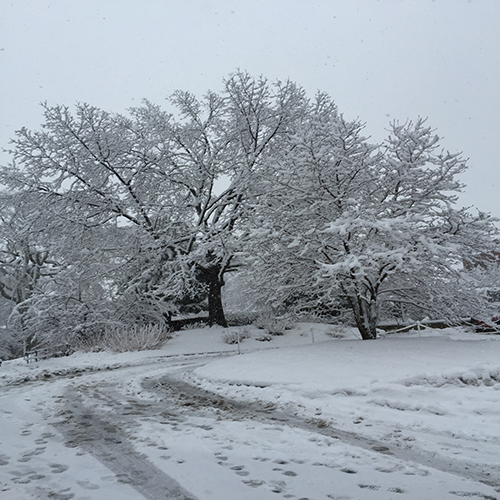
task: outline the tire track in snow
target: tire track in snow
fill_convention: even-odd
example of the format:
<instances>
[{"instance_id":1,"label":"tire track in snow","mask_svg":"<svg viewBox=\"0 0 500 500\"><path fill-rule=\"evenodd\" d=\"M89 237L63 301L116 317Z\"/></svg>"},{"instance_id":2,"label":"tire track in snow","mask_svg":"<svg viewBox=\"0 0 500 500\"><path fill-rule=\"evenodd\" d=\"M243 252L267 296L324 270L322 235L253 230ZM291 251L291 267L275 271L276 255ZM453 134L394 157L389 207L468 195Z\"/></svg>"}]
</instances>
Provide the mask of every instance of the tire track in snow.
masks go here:
<instances>
[{"instance_id":1,"label":"tire track in snow","mask_svg":"<svg viewBox=\"0 0 500 500\"><path fill-rule=\"evenodd\" d=\"M190 408L194 409L202 407L216 408L228 413L232 418L257 420L261 422L274 424L278 423L297 428L339 440L347 444L377 453L390 456L405 462L412 462L433 469L483 483L499 490L500 486L500 471L493 465L488 467L451 460L434 453L429 453L414 446L410 448L403 448L394 443L373 439L357 433L347 431L327 424L321 419L307 419L274 409L274 405L267 406L253 402L243 402L232 400L197 387L182 380L177 376L170 374L162 377L158 380L144 380L143 385L147 390L156 392L164 397L168 395L170 401L176 401L185 408Z\"/></svg>"},{"instance_id":2,"label":"tire track in snow","mask_svg":"<svg viewBox=\"0 0 500 500\"><path fill-rule=\"evenodd\" d=\"M68 401L64 415L64 420L56 424L67 440L66 445L72 447L78 447L88 452L115 474L119 482L128 484L132 487L146 499L151 500L197 500L194 496L187 491L176 481L149 461L146 456L136 451L131 443L116 425L100 417L83 403L82 396L74 393L80 388L73 388L67 390L64 396Z\"/></svg>"},{"instance_id":3,"label":"tire track in snow","mask_svg":"<svg viewBox=\"0 0 500 500\"><path fill-rule=\"evenodd\" d=\"M450 460L415 448L401 448L398 444L374 439L328 425L323 420L307 419L278 410L274 406L250 402L239 402L199 388L181 379L183 375L206 361L197 359L194 363L183 363L168 367L169 374L147 376L142 367L135 367L134 377L141 379L143 388L156 394L162 401L136 402L135 410L128 415L124 407L127 396L118 392L113 384L89 384L81 379L78 388L84 397L103 399L114 411L109 414L113 416L114 423L110 424L105 416L94 413L84 404L81 396L75 396L75 388L69 390L66 396L68 400L67 409L69 416L62 425L70 446L80 446L94 456L117 475L120 481L128 483L146 498L189 500L195 498L183 489L170 477L147 460L145 456L135 451L131 443L120 432L136 425L138 417L167 414L171 417L177 416L182 420L189 416L207 416L217 414L218 418L241 420L254 420L266 424L280 424L336 439L346 444L384 455L388 455L403 462L412 463L482 483L497 489L500 483L500 473L492 466L487 469ZM94 428L90 434L84 430L89 427Z\"/></svg>"}]
</instances>

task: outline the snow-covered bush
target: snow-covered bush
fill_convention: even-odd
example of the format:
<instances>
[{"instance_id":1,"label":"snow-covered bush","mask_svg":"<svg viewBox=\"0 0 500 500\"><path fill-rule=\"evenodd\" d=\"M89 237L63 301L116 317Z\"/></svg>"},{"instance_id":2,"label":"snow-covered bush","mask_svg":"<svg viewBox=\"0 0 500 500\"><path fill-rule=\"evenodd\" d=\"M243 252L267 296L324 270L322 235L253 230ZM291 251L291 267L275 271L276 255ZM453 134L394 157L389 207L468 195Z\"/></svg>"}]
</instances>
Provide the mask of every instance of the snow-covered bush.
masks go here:
<instances>
[{"instance_id":1,"label":"snow-covered bush","mask_svg":"<svg viewBox=\"0 0 500 500\"><path fill-rule=\"evenodd\" d=\"M158 325L149 325L137 326L129 327L109 327L99 336L79 341L78 348L84 351L96 351L109 350L115 352L124 352L159 349L172 337L172 333L168 328Z\"/></svg>"},{"instance_id":2,"label":"snow-covered bush","mask_svg":"<svg viewBox=\"0 0 500 500\"><path fill-rule=\"evenodd\" d=\"M4 328L0 328L0 361L9 359L14 356L15 351L19 350L20 352L21 347L20 343L16 343L9 332Z\"/></svg>"},{"instance_id":3,"label":"snow-covered bush","mask_svg":"<svg viewBox=\"0 0 500 500\"><path fill-rule=\"evenodd\" d=\"M267 342L272 341L272 336L266 333L261 333L260 335L255 338L255 340L262 342Z\"/></svg>"},{"instance_id":4,"label":"snow-covered bush","mask_svg":"<svg viewBox=\"0 0 500 500\"><path fill-rule=\"evenodd\" d=\"M238 329L232 330L223 333L222 338L223 342L231 345L241 343L243 340L251 337L250 331L246 328L240 328Z\"/></svg>"},{"instance_id":5,"label":"snow-covered bush","mask_svg":"<svg viewBox=\"0 0 500 500\"><path fill-rule=\"evenodd\" d=\"M199 320L199 321L188 322L179 329L183 330L200 329L202 329L208 327L207 322Z\"/></svg>"},{"instance_id":6,"label":"snow-covered bush","mask_svg":"<svg viewBox=\"0 0 500 500\"><path fill-rule=\"evenodd\" d=\"M254 321L254 326L260 329L266 330L269 335L275 336L279 336L284 334L286 330L290 330L293 326L290 320L282 318L278 318L266 316L261 316Z\"/></svg>"},{"instance_id":7,"label":"snow-covered bush","mask_svg":"<svg viewBox=\"0 0 500 500\"><path fill-rule=\"evenodd\" d=\"M325 332L328 336L337 339L343 338L345 335L346 327L341 325L331 325Z\"/></svg>"}]
</instances>

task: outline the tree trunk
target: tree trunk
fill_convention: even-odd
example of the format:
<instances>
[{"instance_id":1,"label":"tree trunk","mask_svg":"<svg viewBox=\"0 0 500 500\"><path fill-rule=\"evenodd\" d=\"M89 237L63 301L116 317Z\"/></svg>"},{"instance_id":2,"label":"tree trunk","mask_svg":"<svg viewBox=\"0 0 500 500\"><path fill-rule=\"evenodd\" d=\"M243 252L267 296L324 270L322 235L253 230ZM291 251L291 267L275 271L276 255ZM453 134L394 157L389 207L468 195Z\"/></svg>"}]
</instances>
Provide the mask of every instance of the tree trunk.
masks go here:
<instances>
[{"instance_id":1,"label":"tree trunk","mask_svg":"<svg viewBox=\"0 0 500 500\"><path fill-rule=\"evenodd\" d=\"M360 295L355 296L357 297L349 296L348 299L352 309L357 326L363 340L367 340L376 339L377 336L376 327L378 319L378 310L376 300L370 300Z\"/></svg>"},{"instance_id":2,"label":"tree trunk","mask_svg":"<svg viewBox=\"0 0 500 500\"><path fill-rule=\"evenodd\" d=\"M205 267L199 267L199 280L208 286L208 304L209 322L211 325L216 324L227 328L227 322L225 318L222 301L222 288L224 284L222 266L218 263L214 263L213 265Z\"/></svg>"},{"instance_id":3,"label":"tree trunk","mask_svg":"<svg viewBox=\"0 0 500 500\"><path fill-rule=\"evenodd\" d=\"M224 284L218 273L209 281L208 301L209 323L212 324L216 324L224 327L228 326L225 318L222 301L222 288Z\"/></svg>"}]
</instances>

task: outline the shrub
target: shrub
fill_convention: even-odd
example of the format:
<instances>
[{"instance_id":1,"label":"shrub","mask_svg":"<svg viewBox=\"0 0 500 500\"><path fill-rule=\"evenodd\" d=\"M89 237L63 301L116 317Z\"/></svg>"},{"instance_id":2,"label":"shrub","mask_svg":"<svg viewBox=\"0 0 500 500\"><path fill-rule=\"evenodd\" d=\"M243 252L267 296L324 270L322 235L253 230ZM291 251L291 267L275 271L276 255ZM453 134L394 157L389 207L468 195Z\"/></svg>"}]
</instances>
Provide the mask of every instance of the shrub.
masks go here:
<instances>
[{"instance_id":1,"label":"shrub","mask_svg":"<svg viewBox=\"0 0 500 500\"><path fill-rule=\"evenodd\" d=\"M250 331L246 328L241 328L240 329L228 331L222 334L222 340L226 343L231 345L236 344L239 342L241 343L243 340L251 337Z\"/></svg>"},{"instance_id":2,"label":"shrub","mask_svg":"<svg viewBox=\"0 0 500 500\"><path fill-rule=\"evenodd\" d=\"M257 328L266 330L269 335L275 336L279 336L284 334L286 330L290 330L292 328L292 324L290 321L283 318L264 317L260 317L253 323Z\"/></svg>"},{"instance_id":3,"label":"shrub","mask_svg":"<svg viewBox=\"0 0 500 500\"><path fill-rule=\"evenodd\" d=\"M272 336L266 333L263 333L257 337L256 338L255 340L262 342L272 341Z\"/></svg>"},{"instance_id":4,"label":"shrub","mask_svg":"<svg viewBox=\"0 0 500 500\"><path fill-rule=\"evenodd\" d=\"M206 328L208 326L208 322L203 321L201 320L197 320L199 321L188 322L179 329L183 330L200 329Z\"/></svg>"},{"instance_id":5,"label":"shrub","mask_svg":"<svg viewBox=\"0 0 500 500\"><path fill-rule=\"evenodd\" d=\"M328 330L327 329L325 333L329 336L336 339L340 339L344 337L345 335L345 327L341 325L331 325Z\"/></svg>"},{"instance_id":6,"label":"shrub","mask_svg":"<svg viewBox=\"0 0 500 500\"><path fill-rule=\"evenodd\" d=\"M120 326L108 327L101 335L81 341L78 348L83 350L96 352L104 350L110 350L114 352L124 352L159 349L172 337L172 333L168 328L158 325L137 325L130 327L122 327Z\"/></svg>"}]
</instances>

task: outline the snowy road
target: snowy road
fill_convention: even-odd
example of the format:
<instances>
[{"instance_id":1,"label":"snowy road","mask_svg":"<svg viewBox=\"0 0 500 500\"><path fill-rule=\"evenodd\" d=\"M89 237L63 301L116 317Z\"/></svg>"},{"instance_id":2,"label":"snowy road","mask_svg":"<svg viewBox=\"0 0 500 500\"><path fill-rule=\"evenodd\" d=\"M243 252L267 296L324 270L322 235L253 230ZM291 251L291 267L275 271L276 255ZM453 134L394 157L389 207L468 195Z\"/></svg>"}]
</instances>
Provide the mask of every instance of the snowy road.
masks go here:
<instances>
[{"instance_id":1,"label":"snowy road","mask_svg":"<svg viewBox=\"0 0 500 500\"><path fill-rule=\"evenodd\" d=\"M138 498L188 500L195 498L166 473L149 461L146 455L137 451L134 446L135 437L130 434L130 429L136 427L142 415L135 410L144 407L150 415L162 410L150 401L142 401L116 389L124 381L133 381L132 385L159 367L165 372L163 360L152 362L148 360L143 366L130 366L109 370L100 368L95 372L89 370L83 374L72 370L53 376L46 374L39 380L13 384L2 388L0 414L0 499L45 499L66 500L77 498L81 500L108 499L117 496L125 500Z\"/></svg>"},{"instance_id":2,"label":"snowy road","mask_svg":"<svg viewBox=\"0 0 500 500\"><path fill-rule=\"evenodd\" d=\"M254 402L234 402L185 383L186 374L214 359L170 360L159 358L140 365L75 375L69 374L6 387L1 397L0 499L17 500L34 498L44 500L169 499L265 500L278 497L314 500L380 499L457 499L461 497L497 499L493 486L500 484L498 470L477 469L418 448L401 446L401 437L396 434L383 440L327 425L317 416L305 417Z\"/></svg>"}]
</instances>

